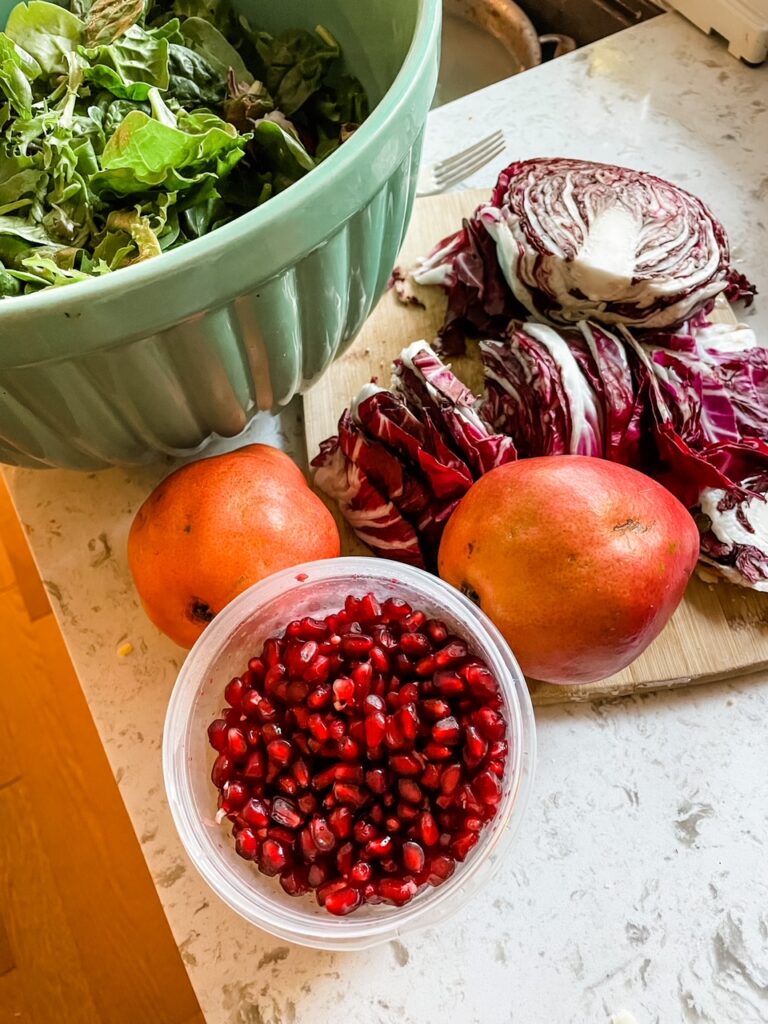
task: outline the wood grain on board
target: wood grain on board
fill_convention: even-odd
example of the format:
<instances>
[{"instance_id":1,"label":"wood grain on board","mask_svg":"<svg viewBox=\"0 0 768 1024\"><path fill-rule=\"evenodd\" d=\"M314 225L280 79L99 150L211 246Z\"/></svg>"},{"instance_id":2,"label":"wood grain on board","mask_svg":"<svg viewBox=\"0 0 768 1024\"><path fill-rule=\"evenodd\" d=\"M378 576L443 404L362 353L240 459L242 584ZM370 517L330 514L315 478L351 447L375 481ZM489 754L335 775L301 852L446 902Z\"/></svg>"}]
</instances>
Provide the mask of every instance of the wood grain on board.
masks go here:
<instances>
[{"instance_id":1,"label":"wood grain on board","mask_svg":"<svg viewBox=\"0 0 768 1024\"><path fill-rule=\"evenodd\" d=\"M533 702L539 705L599 699L643 691L709 682L768 667L768 594L758 594L724 582L710 584L696 577L691 581L684 601L660 637L627 670L599 683L568 687L531 683ZM393 360L408 343L423 338L433 341L444 313L445 299L440 289L410 286L426 306L422 308L400 304L391 291L385 295L351 347L304 398L306 437L310 459L317 453L320 441L335 433L338 417L361 386L375 376L387 385ZM418 256L426 254L439 239L451 233L488 193L473 190L417 200L411 226L399 261L403 267L410 267ZM482 374L477 359L468 356L452 360L453 368L464 381L478 392L482 389ZM331 503L342 532L344 554L371 554L356 538Z\"/></svg>"}]
</instances>

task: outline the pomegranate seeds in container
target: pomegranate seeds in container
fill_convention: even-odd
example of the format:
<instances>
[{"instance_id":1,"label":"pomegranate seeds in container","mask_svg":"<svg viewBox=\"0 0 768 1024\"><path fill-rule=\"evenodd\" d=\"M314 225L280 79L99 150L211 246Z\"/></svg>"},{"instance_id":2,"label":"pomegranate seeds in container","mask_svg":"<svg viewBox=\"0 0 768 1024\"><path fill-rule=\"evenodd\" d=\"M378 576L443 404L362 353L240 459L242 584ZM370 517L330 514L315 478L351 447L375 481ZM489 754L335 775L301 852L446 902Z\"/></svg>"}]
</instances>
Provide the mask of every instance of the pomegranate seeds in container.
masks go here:
<instances>
[{"instance_id":1,"label":"pomegranate seeds in container","mask_svg":"<svg viewBox=\"0 0 768 1024\"><path fill-rule=\"evenodd\" d=\"M525 812L535 761L535 729L529 691L515 658L493 623L459 591L419 568L369 557L346 557L303 564L268 577L237 597L219 613L189 653L171 695L163 739L163 768L169 807L188 856L211 890L246 921L284 940L313 948L343 951L368 949L471 909L471 902L500 867L515 868L514 839Z\"/></svg>"},{"instance_id":2,"label":"pomegranate seeds in container","mask_svg":"<svg viewBox=\"0 0 768 1024\"><path fill-rule=\"evenodd\" d=\"M312 892L328 913L344 917L367 904L405 906L425 887L441 885L471 853L500 806L508 753L503 699L492 671L447 624L402 599L368 592L347 595L342 607L320 619L308 616L286 623L281 635L269 637L222 690L227 705L207 729L208 741L217 754L210 773L218 792L219 820L231 822L235 851L265 876L278 877L283 891L294 897Z\"/></svg>"}]
</instances>

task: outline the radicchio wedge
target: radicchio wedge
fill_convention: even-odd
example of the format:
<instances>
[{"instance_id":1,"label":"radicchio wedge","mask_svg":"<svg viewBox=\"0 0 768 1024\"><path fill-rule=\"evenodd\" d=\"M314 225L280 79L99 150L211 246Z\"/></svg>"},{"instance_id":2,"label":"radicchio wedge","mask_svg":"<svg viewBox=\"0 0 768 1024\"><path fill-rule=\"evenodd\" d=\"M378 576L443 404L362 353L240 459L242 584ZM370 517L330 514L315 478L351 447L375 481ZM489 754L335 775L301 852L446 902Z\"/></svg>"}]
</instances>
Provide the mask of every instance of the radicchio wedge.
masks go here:
<instances>
[{"instance_id":1,"label":"radicchio wedge","mask_svg":"<svg viewBox=\"0 0 768 1024\"><path fill-rule=\"evenodd\" d=\"M515 162L502 171L489 202L481 204L457 234L441 242L413 273L421 284L442 284L448 291L448 311L442 334L454 347L458 328L497 338L505 329L504 317L528 315L553 325L572 326L583 320L657 330L677 326L711 305L721 292L750 303L755 289L730 266L730 252L724 228L700 199L654 175L617 166L563 158L541 158ZM487 265L495 261L507 286L506 297L500 287L496 268ZM491 238L495 252L486 243Z\"/></svg>"},{"instance_id":2,"label":"radicchio wedge","mask_svg":"<svg viewBox=\"0 0 768 1024\"><path fill-rule=\"evenodd\" d=\"M442 530L457 503L482 474L517 457L511 438L492 434L477 412L477 400L424 341L406 348L396 364L392 390L388 391L373 383L365 386L341 416L338 435L323 442L319 455L314 460L316 486L338 502L341 511L359 538L379 555L434 569Z\"/></svg>"}]
</instances>

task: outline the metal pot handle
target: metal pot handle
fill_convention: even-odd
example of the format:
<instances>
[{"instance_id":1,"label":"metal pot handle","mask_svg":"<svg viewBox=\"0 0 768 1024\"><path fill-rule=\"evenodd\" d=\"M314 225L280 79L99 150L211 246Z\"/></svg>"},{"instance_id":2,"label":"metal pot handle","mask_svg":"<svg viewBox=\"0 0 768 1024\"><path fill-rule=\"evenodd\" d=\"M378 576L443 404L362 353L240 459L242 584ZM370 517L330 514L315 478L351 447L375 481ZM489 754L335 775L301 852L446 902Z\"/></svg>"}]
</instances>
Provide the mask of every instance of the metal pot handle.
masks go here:
<instances>
[{"instance_id":1,"label":"metal pot handle","mask_svg":"<svg viewBox=\"0 0 768 1024\"><path fill-rule=\"evenodd\" d=\"M539 35L539 41L543 53L549 52L549 48L554 44L554 49L549 59L554 59L576 50L576 45L575 40L571 37L565 35L553 33Z\"/></svg>"}]
</instances>

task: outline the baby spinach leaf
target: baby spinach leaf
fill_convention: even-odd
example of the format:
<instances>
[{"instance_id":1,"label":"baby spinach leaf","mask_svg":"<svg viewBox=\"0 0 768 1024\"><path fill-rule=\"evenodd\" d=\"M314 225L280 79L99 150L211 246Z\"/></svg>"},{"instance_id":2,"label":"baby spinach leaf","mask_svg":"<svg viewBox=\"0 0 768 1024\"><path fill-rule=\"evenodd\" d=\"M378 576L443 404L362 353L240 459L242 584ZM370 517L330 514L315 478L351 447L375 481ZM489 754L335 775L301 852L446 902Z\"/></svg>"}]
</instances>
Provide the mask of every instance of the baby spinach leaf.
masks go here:
<instances>
[{"instance_id":1,"label":"baby spinach leaf","mask_svg":"<svg viewBox=\"0 0 768 1024\"><path fill-rule=\"evenodd\" d=\"M226 94L226 74L210 64L202 54L187 47L171 43L169 51L169 67L170 73L168 93L182 105L219 105Z\"/></svg>"},{"instance_id":2,"label":"baby spinach leaf","mask_svg":"<svg viewBox=\"0 0 768 1024\"><path fill-rule=\"evenodd\" d=\"M205 58L207 62L221 74L224 81L227 80L230 70L234 71L236 80L249 85L254 82L253 76L248 70L242 57L215 26L201 17L190 17L183 23L182 32L187 46Z\"/></svg>"},{"instance_id":3,"label":"baby spinach leaf","mask_svg":"<svg viewBox=\"0 0 768 1024\"><path fill-rule=\"evenodd\" d=\"M36 60L44 73L49 75L67 72L66 54L74 52L84 39L85 25L81 20L69 11L45 0L32 0L29 4L20 3L12 9L6 24L6 34L20 47Z\"/></svg>"},{"instance_id":4,"label":"baby spinach leaf","mask_svg":"<svg viewBox=\"0 0 768 1024\"><path fill-rule=\"evenodd\" d=\"M274 175L275 191L281 191L303 176L316 165L314 161L297 138L274 121L265 118L254 126L252 146L258 154L259 159Z\"/></svg>"},{"instance_id":5,"label":"baby spinach leaf","mask_svg":"<svg viewBox=\"0 0 768 1024\"><path fill-rule=\"evenodd\" d=\"M326 30L319 26L314 35L304 30L291 30L274 37L265 32L256 32L254 39L258 53L264 65L266 73L265 82L270 91L274 95L277 108L290 118L320 87L323 77L340 54L338 43Z\"/></svg>"},{"instance_id":6,"label":"baby spinach leaf","mask_svg":"<svg viewBox=\"0 0 768 1024\"><path fill-rule=\"evenodd\" d=\"M134 24L113 44L81 49L80 53L88 60L90 66L85 71L85 78L110 92L119 98L140 101L146 100L151 86L164 90L168 88L170 79L169 60L169 42L164 38L159 38Z\"/></svg>"}]
</instances>

